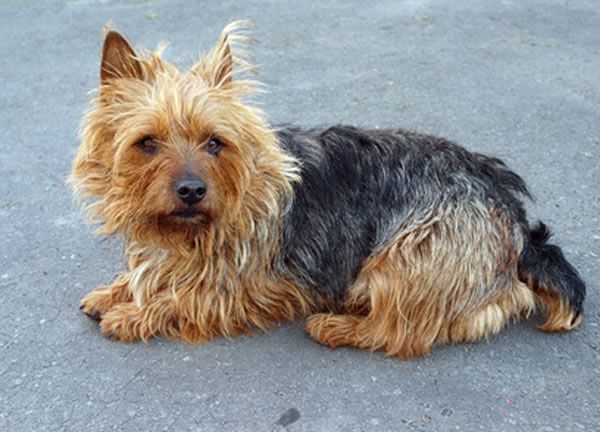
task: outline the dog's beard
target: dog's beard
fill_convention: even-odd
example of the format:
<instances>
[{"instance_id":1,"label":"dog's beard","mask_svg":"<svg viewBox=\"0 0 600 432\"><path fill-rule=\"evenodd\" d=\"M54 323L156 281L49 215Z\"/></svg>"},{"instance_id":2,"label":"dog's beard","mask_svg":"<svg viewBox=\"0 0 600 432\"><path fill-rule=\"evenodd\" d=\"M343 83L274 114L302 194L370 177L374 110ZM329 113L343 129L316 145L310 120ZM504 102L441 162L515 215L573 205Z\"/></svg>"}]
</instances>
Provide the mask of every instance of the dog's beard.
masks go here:
<instances>
[{"instance_id":1,"label":"dog's beard","mask_svg":"<svg viewBox=\"0 0 600 432\"><path fill-rule=\"evenodd\" d=\"M214 220L207 212L191 212L185 213L175 212L171 212L166 214L147 216L138 219L135 223L130 226L130 232L128 236L130 239L141 245L157 247L165 249L181 251L182 249L193 248L206 236L211 229Z\"/></svg>"}]
</instances>

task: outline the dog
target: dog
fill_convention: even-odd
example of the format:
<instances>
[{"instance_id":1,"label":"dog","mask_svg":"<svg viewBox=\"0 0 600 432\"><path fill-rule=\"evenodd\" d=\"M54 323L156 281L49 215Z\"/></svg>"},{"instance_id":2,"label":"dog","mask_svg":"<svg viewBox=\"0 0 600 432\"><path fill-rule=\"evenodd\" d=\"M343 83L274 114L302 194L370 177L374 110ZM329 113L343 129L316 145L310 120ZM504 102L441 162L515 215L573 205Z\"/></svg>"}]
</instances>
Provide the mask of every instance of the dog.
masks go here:
<instances>
[{"instance_id":1,"label":"dog","mask_svg":"<svg viewBox=\"0 0 600 432\"><path fill-rule=\"evenodd\" d=\"M332 348L346 346L375 351L405 359L429 354L435 345L477 341L495 334L510 320L526 317L539 308L547 315L542 332L569 331L581 323L585 284L558 246L548 243L550 233L545 224L529 225L522 201L530 195L524 181L499 159L471 152L448 140L405 130L370 130L341 125L308 129L268 125L263 112L247 100L258 88L250 73L254 68L241 54L248 41L245 21L228 24L212 50L184 72L162 58L161 50L136 52L121 34L111 29L105 32L100 71L100 86L82 123L82 141L72 167L70 183L101 235L117 235L124 240L127 270L83 298L81 308L85 314L99 321L102 334L120 341L146 340L157 335L190 343L205 343L217 336L231 337L256 330L267 330L284 321L306 318L305 329L313 339Z\"/></svg>"}]
</instances>

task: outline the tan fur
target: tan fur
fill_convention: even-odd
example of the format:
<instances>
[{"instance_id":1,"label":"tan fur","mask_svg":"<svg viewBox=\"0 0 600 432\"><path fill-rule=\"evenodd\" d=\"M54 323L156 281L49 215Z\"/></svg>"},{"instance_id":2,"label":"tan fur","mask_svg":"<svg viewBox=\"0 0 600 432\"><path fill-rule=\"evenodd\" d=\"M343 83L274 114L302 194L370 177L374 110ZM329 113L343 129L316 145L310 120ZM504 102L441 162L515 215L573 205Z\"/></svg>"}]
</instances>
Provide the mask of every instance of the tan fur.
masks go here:
<instances>
[{"instance_id":1,"label":"tan fur","mask_svg":"<svg viewBox=\"0 0 600 432\"><path fill-rule=\"evenodd\" d=\"M333 305L295 284L277 268L283 216L295 182L299 181L297 161L282 151L261 110L247 106L243 99L256 90L256 82L239 78L239 73L254 69L239 57L239 47L247 41L240 33L245 23L228 25L212 51L185 72L162 59L159 52L137 54L120 34L107 30L100 71L101 85L82 124L82 142L74 162L70 184L85 206L91 222L99 224L99 233L119 235L124 239L127 269L113 284L95 289L82 300L82 312L100 320L103 334L122 341L147 340L156 334L193 343L206 342L219 335L229 337L256 329L266 330L283 321L309 316L305 330L318 341L332 347L347 345L408 358L429 353L437 343L476 341L498 332L508 320L527 314L535 308L533 289L549 310L550 317L543 331L562 331L578 325L564 302L518 280L517 264L524 240L499 210L475 204L464 207L450 204L413 217L366 260L340 313L332 313ZM175 180L190 171L208 183L207 196L201 201L202 218L186 223L173 216L181 204L173 192ZM214 135L228 147L216 160L204 148ZM149 136L161 149L155 154L144 153L137 144Z\"/></svg>"},{"instance_id":2,"label":"tan fur","mask_svg":"<svg viewBox=\"0 0 600 432\"><path fill-rule=\"evenodd\" d=\"M576 316L573 310L566 301L557 294L549 290L536 288L535 292L537 299L546 313L547 319L544 324L539 326L540 330L552 333L563 332L571 330L581 324L583 317L581 314Z\"/></svg>"},{"instance_id":3,"label":"tan fur","mask_svg":"<svg viewBox=\"0 0 600 432\"><path fill-rule=\"evenodd\" d=\"M357 304L368 304L369 312L362 316L323 314L314 315L307 320L306 329L316 340L330 346L347 345L365 349L379 350L405 359L429 353L434 345L447 342L474 341L495 334L510 318L529 313L534 307L533 293L518 279L517 262L520 251L507 245L522 243L517 233L511 231L507 222L499 212L482 208L449 208L437 213L426 214L417 224L401 228L393 241L366 262L351 291L349 310L355 310ZM456 250L462 253L457 257Z\"/></svg>"},{"instance_id":4,"label":"tan fur","mask_svg":"<svg viewBox=\"0 0 600 432\"><path fill-rule=\"evenodd\" d=\"M273 273L272 265L279 243L277 233L283 203L297 177L296 162L280 151L261 111L246 106L241 98L255 90L250 80L232 79L234 68L250 69L249 65L233 55L233 48L244 41L244 37L230 34L244 24L234 23L224 30L214 50L184 73L160 58L159 53L143 53L137 58L124 39L112 35L105 46L102 67L102 85L83 124L83 140L74 163L70 183L86 203L92 222L100 223L99 233L123 235L130 270L110 287L100 287L82 300L82 308L87 314L96 313L102 317L102 332L123 340L146 339L157 333L192 342L206 341L217 335L233 336L253 328L266 329L278 322L306 314L315 303L301 289ZM202 203L211 222L202 227L170 222L162 217L175 209L176 199L166 192L184 169L193 169L209 182L215 193ZM229 148L217 165L198 146L216 132ZM151 135L161 142L161 154L149 161L133 144L145 135Z\"/></svg>"},{"instance_id":5,"label":"tan fur","mask_svg":"<svg viewBox=\"0 0 600 432\"><path fill-rule=\"evenodd\" d=\"M106 286L102 286L97 288L84 297L81 302L81 310L87 315L91 316L95 319L99 320L110 309L117 304L131 301L133 297L129 287L129 278L127 273L119 276L114 283Z\"/></svg>"}]
</instances>

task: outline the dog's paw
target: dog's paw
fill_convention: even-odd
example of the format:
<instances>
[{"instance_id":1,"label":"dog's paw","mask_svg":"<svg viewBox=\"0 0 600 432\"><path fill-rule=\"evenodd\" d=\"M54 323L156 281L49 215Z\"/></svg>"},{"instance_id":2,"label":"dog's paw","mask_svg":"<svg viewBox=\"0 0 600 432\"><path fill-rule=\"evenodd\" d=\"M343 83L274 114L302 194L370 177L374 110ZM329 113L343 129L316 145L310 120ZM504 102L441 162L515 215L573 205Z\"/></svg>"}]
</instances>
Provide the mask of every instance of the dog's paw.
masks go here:
<instances>
[{"instance_id":1,"label":"dog's paw","mask_svg":"<svg viewBox=\"0 0 600 432\"><path fill-rule=\"evenodd\" d=\"M100 321L105 313L106 313L115 305L132 301L132 295L128 288L127 278L121 276L112 284L98 287L86 295L81 301L80 308L84 314L96 321Z\"/></svg>"},{"instance_id":2,"label":"dog's paw","mask_svg":"<svg viewBox=\"0 0 600 432\"><path fill-rule=\"evenodd\" d=\"M125 303L116 305L103 315L100 324L100 329L103 335L113 340L117 340L125 342L131 342L138 339L147 340L150 335L146 335L144 328L144 323L142 316L141 309L133 303Z\"/></svg>"},{"instance_id":3,"label":"dog's paw","mask_svg":"<svg viewBox=\"0 0 600 432\"><path fill-rule=\"evenodd\" d=\"M102 287L104 288L98 288L87 294L80 302L80 308L84 314L93 320L100 321L102 317L113 305L109 289Z\"/></svg>"},{"instance_id":4,"label":"dog's paw","mask_svg":"<svg viewBox=\"0 0 600 432\"><path fill-rule=\"evenodd\" d=\"M305 329L310 336L318 342L332 349L342 346L356 346L360 344L359 338L357 336L356 328L364 318L363 317L348 315L338 315L330 313L319 313L308 317L305 325Z\"/></svg>"}]
</instances>

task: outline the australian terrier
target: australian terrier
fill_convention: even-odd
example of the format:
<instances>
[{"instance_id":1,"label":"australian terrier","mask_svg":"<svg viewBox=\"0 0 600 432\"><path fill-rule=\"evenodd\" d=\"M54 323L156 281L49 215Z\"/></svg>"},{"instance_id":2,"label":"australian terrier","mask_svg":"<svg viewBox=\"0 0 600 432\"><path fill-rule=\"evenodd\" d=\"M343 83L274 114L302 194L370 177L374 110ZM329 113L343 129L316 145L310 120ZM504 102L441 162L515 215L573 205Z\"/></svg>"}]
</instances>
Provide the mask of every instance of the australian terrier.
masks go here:
<instances>
[{"instance_id":1,"label":"australian terrier","mask_svg":"<svg viewBox=\"0 0 600 432\"><path fill-rule=\"evenodd\" d=\"M254 68L239 54L247 41L244 21L227 25L212 51L184 72L162 58L160 51L136 53L119 32L106 31L100 70L100 86L82 125L82 140L69 181L101 233L124 239L127 269L109 285L98 287L81 301L82 312L99 321L103 335L122 341L147 340L155 334L196 344L207 342L217 336L230 337L257 329L266 330L284 321L307 317L305 329L316 341L331 347L350 346L407 358L428 354L437 344L476 341L498 332L509 320L526 316L540 306L547 315L542 331L555 332L570 330L581 323L585 285L558 247L547 242L550 234L543 223L530 227L520 198L530 195L523 180L498 159L469 151L445 139L399 129L369 130L348 126L307 129L269 126L262 111L251 105L247 96L258 88L248 71Z\"/></svg>"}]
</instances>

